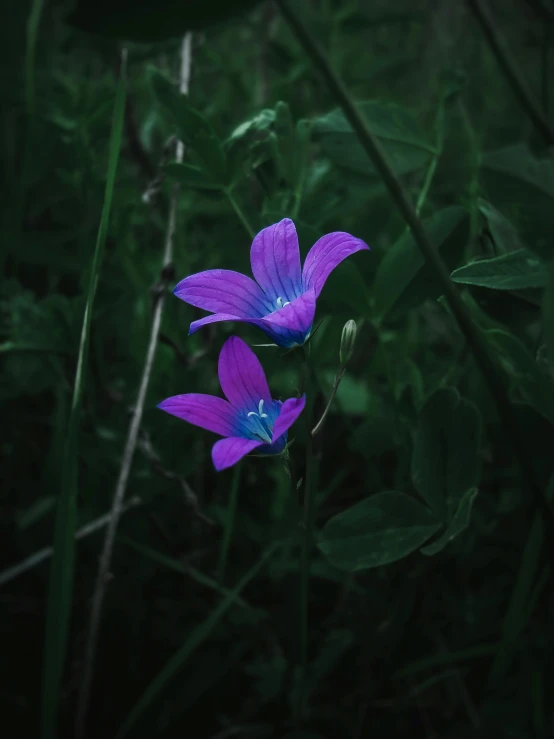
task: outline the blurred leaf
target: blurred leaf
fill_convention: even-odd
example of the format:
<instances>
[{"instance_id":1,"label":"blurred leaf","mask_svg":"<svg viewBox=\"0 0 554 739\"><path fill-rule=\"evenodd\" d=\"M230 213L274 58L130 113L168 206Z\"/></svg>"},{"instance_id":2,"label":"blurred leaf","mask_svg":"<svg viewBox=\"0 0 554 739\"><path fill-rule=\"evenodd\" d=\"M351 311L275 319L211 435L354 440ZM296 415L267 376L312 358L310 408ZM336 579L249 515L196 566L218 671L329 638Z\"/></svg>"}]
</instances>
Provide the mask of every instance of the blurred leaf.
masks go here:
<instances>
[{"instance_id":1,"label":"blurred leaf","mask_svg":"<svg viewBox=\"0 0 554 739\"><path fill-rule=\"evenodd\" d=\"M486 220L492 238L494 242L496 251L502 254L514 251L523 247L517 230L511 222L490 203L479 197L478 202L479 210Z\"/></svg>"},{"instance_id":2,"label":"blurred leaf","mask_svg":"<svg viewBox=\"0 0 554 739\"><path fill-rule=\"evenodd\" d=\"M387 159L397 174L404 174L423 167L435 152L435 147L429 143L424 132L410 112L400 106L377 101L365 101L356 104L373 133L381 142L387 155ZM320 141L324 153L338 166L355 172L373 176L378 175L341 109L335 109L330 112L313 120L313 133L315 138Z\"/></svg>"},{"instance_id":3,"label":"blurred leaf","mask_svg":"<svg viewBox=\"0 0 554 739\"><path fill-rule=\"evenodd\" d=\"M438 518L446 522L451 522L455 515L466 492L478 484L480 471L479 453L481 438L481 423L479 413L474 404L461 397L456 389L444 388L436 391L426 403L419 416L412 457L412 476L414 487L435 513Z\"/></svg>"},{"instance_id":4,"label":"blurred leaf","mask_svg":"<svg viewBox=\"0 0 554 739\"><path fill-rule=\"evenodd\" d=\"M396 316L407 311L428 299L436 299L443 293L441 284L419 250L410 232L405 232L396 243L388 249L378 268L374 288L375 307L377 314L383 318L391 314ZM431 240L439 250L448 267L452 269L459 260L465 248L469 234L469 220L466 210L456 206L451 206L440 211L423 223Z\"/></svg>"},{"instance_id":5,"label":"blurred leaf","mask_svg":"<svg viewBox=\"0 0 554 739\"><path fill-rule=\"evenodd\" d=\"M180 183L182 186L200 189L221 190L221 184L212 180L209 174L199 168L190 165L173 162L165 166L165 170L168 176Z\"/></svg>"},{"instance_id":6,"label":"blurred leaf","mask_svg":"<svg viewBox=\"0 0 554 739\"><path fill-rule=\"evenodd\" d=\"M28 508L17 515L17 525L20 530L24 530L35 523L40 520L55 507L56 500L54 496L47 496L36 501Z\"/></svg>"},{"instance_id":7,"label":"blurred leaf","mask_svg":"<svg viewBox=\"0 0 554 739\"><path fill-rule=\"evenodd\" d=\"M507 373L515 388L521 391L525 399L542 415L554 425L554 384L549 376L542 372L539 366L526 347L517 337L500 330L493 329L486 331L485 336L495 350L495 356Z\"/></svg>"},{"instance_id":8,"label":"blurred leaf","mask_svg":"<svg viewBox=\"0 0 554 739\"><path fill-rule=\"evenodd\" d=\"M206 0L199 2L191 0L126 0L78 0L68 20L70 24L84 31L112 38L145 42L153 42L184 35L186 31L196 30L225 21L231 17L249 11L261 0Z\"/></svg>"},{"instance_id":9,"label":"blurred leaf","mask_svg":"<svg viewBox=\"0 0 554 739\"><path fill-rule=\"evenodd\" d=\"M544 259L548 259L551 252L551 236L552 210L554 206L554 159L552 153L540 158L533 155L525 143L518 144L484 154L482 161L483 183L490 194L487 199L494 202L495 206L501 209L504 215L514 222L526 246Z\"/></svg>"},{"instance_id":10,"label":"blurred leaf","mask_svg":"<svg viewBox=\"0 0 554 739\"><path fill-rule=\"evenodd\" d=\"M189 103L187 96L180 94L176 86L164 75L153 67L149 68L151 85L159 101L173 117L177 125L177 134L180 139L195 152L205 169L209 179L224 186L228 180L226 160L222 145L211 125L205 117Z\"/></svg>"},{"instance_id":11,"label":"blurred leaf","mask_svg":"<svg viewBox=\"0 0 554 739\"><path fill-rule=\"evenodd\" d=\"M478 488L470 488L460 499L458 508L454 513L446 529L436 540L420 549L423 554L430 556L439 553L451 541L466 529L469 525L473 504L478 492Z\"/></svg>"},{"instance_id":12,"label":"blurred leaf","mask_svg":"<svg viewBox=\"0 0 554 739\"><path fill-rule=\"evenodd\" d=\"M393 491L387 491L373 495L330 519L321 531L318 543L318 547L334 566L344 570L353 571L377 567L399 560L418 548L439 529L441 525L427 508L408 495Z\"/></svg>"},{"instance_id":13,"label":"blurred leaf","mask_svg":"<svg viewBox=\"0 0 554 739\"><path fill-rule=\"evenodd\" d=\"M454 282L485 287L498 290L512 290L545 287L547 279L546 271L542 262L526 249L521 249L490 259L482 259L459 268L452 272L451 278Z\"/></svg>"},{"instance_id":14,"label":"blurred leaf","mask_svg":"<svg viewBox=\"0 0 554 739\"><path fill-rule=\"evenodd\" d=\"M549 363L552 375L554 378L554 261L552 261L548 267L547 282L547 287L544 295L543 312L543 323L544 339L546 344Z\"/></svg>"}]
</instances>

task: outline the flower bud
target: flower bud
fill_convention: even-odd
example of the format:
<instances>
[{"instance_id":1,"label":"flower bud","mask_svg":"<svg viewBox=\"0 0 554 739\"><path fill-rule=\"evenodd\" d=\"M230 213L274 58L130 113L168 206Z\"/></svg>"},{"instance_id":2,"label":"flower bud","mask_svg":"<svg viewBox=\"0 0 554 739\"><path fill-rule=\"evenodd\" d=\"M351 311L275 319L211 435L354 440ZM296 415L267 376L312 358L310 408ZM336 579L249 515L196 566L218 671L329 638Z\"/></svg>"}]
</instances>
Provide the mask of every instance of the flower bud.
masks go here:
<instances>
[{"instance_id":1,"label":"flower bud","mask_svg":"<svg viewBox=\"0 0 554 739\"><path fill-rule=\"evenodd\" d=\"M340 350L339 354L341 365L346 365L352 356L356 339L357 331L357 326L354 320L350 319L345 324L342 331Z\"/></svg>"}]
</instances>

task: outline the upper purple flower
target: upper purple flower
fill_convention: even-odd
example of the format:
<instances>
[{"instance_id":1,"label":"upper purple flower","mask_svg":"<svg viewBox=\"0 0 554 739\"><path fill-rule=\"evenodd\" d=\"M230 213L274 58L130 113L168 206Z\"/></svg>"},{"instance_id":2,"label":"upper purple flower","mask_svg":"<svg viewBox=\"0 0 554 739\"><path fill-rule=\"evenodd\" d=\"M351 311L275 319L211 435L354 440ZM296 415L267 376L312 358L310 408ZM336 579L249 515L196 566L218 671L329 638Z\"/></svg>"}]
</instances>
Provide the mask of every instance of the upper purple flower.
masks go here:
<instances>
[{"instance_id":1,"label":"upper purple flower","mask_svg":"<svg viewBox=\"0 0 554 739\"><path fill-rule=\"evenodd\" d=\"M287 440L287 432L305 407L305 397L288 399L284 402L272 399L263 369L254 353L240 338L233 336L224 343L219 357L218 372L220 383L227 400L216 396L192 393L170 397L157 406L163 410L190 423L225 437L213 444L212 457L216 470L222 470L233 465L246 455L255 450L264 454L279 454L284 450Z\"/></svg>"},{"instance_id":2,"label":"upper purple flower","mask_svg":"<svg viewBox=\"0 0 554 739\"><path fill-rule=\"evenodd\" d=\"M236 271L218 269L197 273L182 280L174 290L175 295L191 305L210 311L215 314L190 323L189 336L205 324L229 320L254 324L263 330L277 345L288 348L303 344L310 335L315 313L316 301L331 271L349 255L369 248L364 242L345 232L329 233L318 240L309 252L302 269L297 235L293 220L284 219L260 231L253 241L250 254L252 271L256 281Z\"/></svg>"}]
</instances>

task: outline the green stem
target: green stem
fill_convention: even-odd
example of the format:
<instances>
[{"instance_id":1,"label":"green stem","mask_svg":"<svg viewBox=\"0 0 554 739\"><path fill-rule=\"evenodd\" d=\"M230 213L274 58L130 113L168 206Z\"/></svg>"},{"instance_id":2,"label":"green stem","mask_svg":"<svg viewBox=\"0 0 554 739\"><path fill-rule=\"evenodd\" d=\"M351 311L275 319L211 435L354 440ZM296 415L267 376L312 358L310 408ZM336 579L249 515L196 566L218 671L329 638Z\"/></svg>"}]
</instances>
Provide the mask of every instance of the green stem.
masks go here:
<instances>
[{"instance_id":1,"label":"green stem","mask_svg":"<svg viewBox=\"0 0 554 739\"><path fill-rule=\"evenodd\" d=\"M314 437L319 433L327 416L333 401L336 395L339 386L347 367L341 366L336 376L335 376L333 385L329 399L325 409L319 421L316 425L311 432L311 436Z\"/></svg>"},{"instance_id":2,"label":"green stem","mask_svg":"<svg viewBox=\"0 0 554 739\"><path fill-rule=\"evenodd\" d=\"M222 583L224 579L229 549L235 522L238 500L238 496L240 484L240 464L234 470L231 485L227 515L223 537L221 545L218 568L218 582Z\"/></svg>"},{"instance_id":3,"label":"green stem","mask_svg":"<svg viewBox=\"0 0 554 739\"><path fill-rule=\"evenodd\" d=\"M529 88L508 46L497 29L497 24L485 0L467 0L476 18L480 24L490 47L500 67L518 100L539 133L544 139L547 145L554 145L554 132L535 97Z\"/></svg>"},{"instance_id":4,"label":"green stem","mask_svg":"<svg viewBox=\"0 0 554 739\"><path fill-rule=\"evenodd\" d=\"M549 112L549 84L548 73L549 59L550 43L552 34L551 25L546 23L544 27L544 34L541 49L541 100L543 111L547 116Z\"/></svg>"},{"instance_id":5,"label":"green stem","mask_svg":"<svg viewBox=\"0 0 554 739\"><path fill-rule=\"evenodd\" d=\"M444 114L445 102L444 97L440 102L439 108L437 113L436 128L437 136L435 153L433 156L427 171L423 185L418 197L415 210L418 217L426 201L429 190L435 175L439 159L442 154L444 137Z\"/></svg>"},{"instance_id":6,"label":"green stem","mask_svg":"<svg viewBox=\"0 0 554 739\"><path fill-rule=\"evenodd\" d=\"M534 468L527 456L521 431L515 418L505 389L491 360L481 334L475 326L458 291L450 279L449 271L435 246L430 240L407 195L403 186L389 165L381 146L354 104L343 84L330 65L326 57L303 24L290 2L277 0L278 6L308 55L327 83L371 161L380 174L389 194L411 229L414 239L426 261L440 282L445 297L457 322L469 345L497 408L501 423L508 433L511 440L528 489L549 527L549 539L554 542L554 515L536 478Z\"/></svg>"},{"instance_id":7,"label":"green stem","mask_svg":"<svg viewBox=\"0 0 554 739\"><path fill-rule=\"evenodd\" d=\"M256 236L256 232L250 223L244 212L235 198L230 188L225 188L224 191L230 203L242 224L249 235L252 239Z\"/></svg>"},{"instance_id":8,"label":"green stem","mask_svg":"<svg viewBox=\"0 0 554 739\"><path fill-rule=\"evenodd\" d=\"M305 712L306 702L306 681L308 658L308 637L309 609L308 605L309 585L310 552L312 537L311 528L312 508L312 481L313 439L311 431L312 417L312 401L310 389L309 346L304 346L303 379L303 390L308 396L306 407L307 438L306 445L305 468L303 487L303 495L302 518L300 526L301 531L300 572L300 665L299 698L297 709L297 717L302 718Z\"/></svg>"}]
</instances>

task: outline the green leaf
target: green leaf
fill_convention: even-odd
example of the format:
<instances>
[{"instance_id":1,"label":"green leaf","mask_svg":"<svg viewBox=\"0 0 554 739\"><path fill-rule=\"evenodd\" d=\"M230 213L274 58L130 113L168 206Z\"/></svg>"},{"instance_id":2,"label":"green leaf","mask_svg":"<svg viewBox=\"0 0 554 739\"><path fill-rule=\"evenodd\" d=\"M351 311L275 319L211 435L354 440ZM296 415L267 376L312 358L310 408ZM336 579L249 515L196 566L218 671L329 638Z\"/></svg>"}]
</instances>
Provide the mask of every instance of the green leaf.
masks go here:
<instances>
[{"instance_id":1,"label":"green leaf","mask_svg":"<svg viewBox=\"0 0 554 739\"><path fill-rule=\"evenodd\" d=\"M212 180L209 174L197 167L191 165L174 162L165 166L165 170L168 176L175 180L185 187L189 187L195 189L221 190L222 186L221 184Z\"/></svg>"},{"instance_id":2,"label":"green leaf","mask_svg":"<svg viewBox=\"0 0 554 739\"><path fill-rule=\"evenodd\" d=\"M418 548L442 526L427 508L411 497L403 493L394 491L387 491L373 495L330 519L321 532L318 547L334 566L344 570L354 571L377 567L399 560Z\"/></svg>"},{"instance_id":3,"label":"green leaf","mask_svg":"<svg viewBox=\"0 0 554 739\"><path fill-rule=\"evenodd\" d=\"M471 488L462 496L458 507L446 529L435 541L419 550L424 554L429 556L439 553L451 541L469 526L473 504L478 492L478 488Z\"/></svg>"},{"instance_id":4,"label":"green leaf","mask_svg":"<svg viewBox=\"0 0 554 739\"><path fill-rule=\"evenodd\" d=\"M482 169L483 185L490 194L489 201L494 195L494 205L502 210L503 214L514 223L526 246L546 260L551 253L552 217L554 205L554 159L551 153L541 158L534 156L525 144L520 143L503 149L483 154Z\"/></svg>"},{"instance_id":5,"label":"green leaf","mask_svg":"<svg viewBox=\"0 0 554 739\"><path fill-rule=\"evenodd\" d=\"M435 147L429 143L424 132L410 112L400 106L371 100L359 102L357 106L369 125L374 135L378 137L386 152L388 161L397 174L405 174L423 167L435 152ZM343 168L367 175L377 176L377 173L341 110L335 109L325 115L313 120L313 131L315 138L320 141L323 151L334 163Z\"/></svg>"},{"instance_id":6,"label":"green leaf","mask_svg":"<svg viewBox=\"0 0 554 739\"><path fill-rule=\"evenodd\" d=\"M375 310L380 317L402 314L428 299L437 299L442 293L442 285L420 252L410 232L405 232L395 244L389 248L378 268L374 286ZM450 270L458 263L466 244L469 234L469 216L463 208L453 206L441 210L424 223L427 233L440 252Z\"/></svg>"},{"instance_id":7,"label":"green leaf","mask_svg":"<svg viewBox=\"0 0 554 739\"><path fill-rule=\"evenodd\" d=\"M212 181L225 185L228 181L226 160L222 145L208 120L190 104L186 96L180 94L176 86L164 75L155 68L149 67L151 85L159 101L173 117L177 126L177 136L194 151Z\"/></svg>"},{"instance_id":8,"label":"green leaf","mask_svg":"<svg viewBox=\"0 0 554 739\"><path fill-rule=\"evenodd\" d=\"M502 254L514 251L520 249L524 246L514 225L499 211L490 203L480 197L478 200L478 208L482 215L486 220L489 231L494 243L496 252Z\"/></svg>"},{"instance_id":9,"label":"green leaf","mask_svg":"<svg viewBox=\"0 0 554 739\"><path fill-rule=\"evenodd\" d=\"M451 522L459 507L462 498L468 489L475 487L479 481L480 469L479 453L481 432L481 422L479 413L474 404L461 397L456 389L444 388L436 391L425 404L419 416L412 457L412 478L414 487L435 513L439 519L445 522Z\"/></svg>"},{"instance_id":10,"label":"green leaf","mask_svg":"<svg viewBox=\"0 0 554 739\"><path fill-rule=\"evenodd\" d=\"M175 653L149 685L139 700L135 705L116 734L116 739L121 739L127 735L160 692L182 667L194 651L206 640L223 617L236 602L240 594L252 579L258 574L269 558L282 543L274 542L266 550L260 558L212 612L188 635L183 644Z\"/></svg>"},{"instance_id":11,"label":"green leaf","mask_svg":"<svg viewBox=\"0 0 554 739\"><path fill-rule=\"evenodd\" d=\"M82 326L73 394L61 473L61 486L57 505L53 551L50 570L44 655L41 736L45 739L53 739L56 735L57 713L69 628L74 570L75 530L77 511L78 480L77 471L78 440L82 403L89 349L93 306L104 253L122 137L126 92L126 57L123 57L114 108L104 200L88 284L86 303Z\"/></svg>"},{"instance_id":12,"label":"green leaf","mask_svg":"<svg viewBox=\"0 0 554 739\"><path fill-rule=\"evenodd\" d=\"M526 401L540 414L554 425L554 384L549 376L542 371L525 345L516 337L506 332L496 329L485 331L485 336L495 349L496 357L508 375L516 389L522 393Z\"/></svg>"},{"instance_id":13,"label":"green leaf","mask_svg":"<svg viewBox=\"0 0 554 739\"><path fill-rule=\"evenodd\" d=\"M513 290L529 288L540 288L546 286L547 276L544 264L527 249L520 249L494 258L478 260L455 270L451 275L452 280L457 283L480 286L498 290Z\"/></svg>"},{"instance_id":14,"label":"green leaf","mask_svg":"<svg viewBox=\"0 0 554 739\"><path fill-rule=\"evenodd\" d=\"M187 31L192 31L223 22L235 15L246 13L261 0L203 0L203 2L176 2L172 0L98 0L94 2L87 0L78 0L68 20L70 24L86 32L112 38L144 42L154 42L181 36Z\"/></svg>"}]
</instances>

